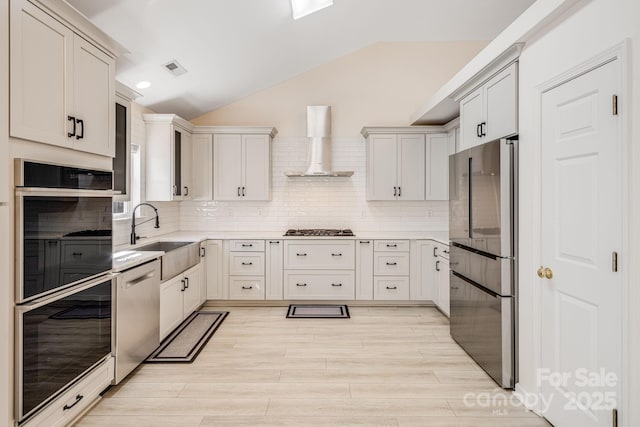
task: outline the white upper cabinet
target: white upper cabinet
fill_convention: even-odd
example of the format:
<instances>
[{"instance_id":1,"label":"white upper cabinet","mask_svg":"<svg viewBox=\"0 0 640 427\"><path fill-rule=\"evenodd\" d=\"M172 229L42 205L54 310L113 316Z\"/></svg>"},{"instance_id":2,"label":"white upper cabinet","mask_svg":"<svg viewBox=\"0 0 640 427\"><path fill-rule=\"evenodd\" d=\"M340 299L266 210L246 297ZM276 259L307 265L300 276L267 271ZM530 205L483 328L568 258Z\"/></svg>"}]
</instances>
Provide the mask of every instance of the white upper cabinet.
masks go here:
<instances>
[{"instance_id":1,"label":"white upper cabinet","mask_svg":"<svg viewBox=\"0 0 640 427\"><path fill-rule=\"evenodd\" d=\"M77 35L71 28L73 24L65 25L59 16L54 18L30 2L17 0L11 2L10 53L10 135L14 137L112 157L115 157L115 112L113 107L115 100L115 53L101 45L87 41L90 37Z\"/></svg>"},{"instance_id":2,"label":"white upper cabinet","mask_svg":"<svg viewBox=\"0 0 640 427\"><path fill-rule=\"evenodd\" d=\"M449 166L448 158L449 154L449 135L444 134L433 134L427 135L426 147L427 159L426 181L425 192L426 200L449 200L448 184L449 176L448 172Z\"/></svg>"},{"instance_id":3,"label":"white upper cabinet","mask_svg":"<svg viewBox=\"0 0 640 427\"><path fill-rule=\"evenodd\" d=\"M213 194L213 134L204 134L194 133L192 136L192 179L190 195L193 200L212 200Z\"/></svg>"},{"instance_id":4,"label":"white upper cabinet","mask_svg":"<svg viewBox=\"0 0 640 427\"><path fill-rule=\"evenodd\" d=\"M191 199L192 167L192 136L190 131L191 125L176 115L170 114L145 114L144 119L146 126L146 200L153 201L174 201L187 200Z\"/></svg>"},{"instance_id":5,"label":"white upper cabinet","mask_svg":"<svg viewBox=\"0 0 640 427\"><path fill-rule=\"evenodd\" d=\"M267 201L271 199L271 138L275 133L275 129L265 129L261 132L257 131L252 133L214 133L213 144L213 199L225 201L241 200L256 201Z\"/></svg>"},{"instance_id":6,"label":"white upper cabinet","mask_svg":"<svg viewBox=\"0 0 640 427\"><path fill-rule=\"evenodd\" d=\"M367 151L368 162L367 179L367 200L424 200L425 194L425 134L370 134L368 138Z\"/></svg>"},{"instance_id":7,"label":"white upper cabinet","mask_svg":"<svg viewBox=\"0 0 640 427\"><path fill-rule=\"evenodd\" d=\"M493 140L514 135L518 132L517 123L517 104L518 94L517 61L510 65L489 79L477 88L460 99L460 149L466 149Z\"/></svg>"}]
</instances>

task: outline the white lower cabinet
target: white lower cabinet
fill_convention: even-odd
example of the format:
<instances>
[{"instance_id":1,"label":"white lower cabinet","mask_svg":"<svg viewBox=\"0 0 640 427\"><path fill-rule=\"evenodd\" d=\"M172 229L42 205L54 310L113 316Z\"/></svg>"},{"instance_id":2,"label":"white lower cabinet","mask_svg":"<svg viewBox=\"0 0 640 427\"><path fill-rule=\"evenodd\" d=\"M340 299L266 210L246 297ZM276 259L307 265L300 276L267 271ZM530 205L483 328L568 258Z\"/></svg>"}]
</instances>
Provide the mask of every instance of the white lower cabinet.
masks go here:
<instances>
[{"instance_id":1,"label":"white lower cabinet","mask_svg":"<svg viewBox=\"0 0 640 427\"><path fill-rule=\"evenodd\" d=\"M284 259L283 254L284 240L267 240L266 243L265 262L266 266L265 275L265 299L270 300L282 300L284 296L284 270Z\"/></svg>"},{"instance_id":2,"label":"white lower cabinet","mask_svg":"<svg viewBox=\"0 0 640 427\"><path fill-rule=\"evenodd\" d=\"M206 285L202 288L206 290L206 299L213 300L224 298L223 285L223 270L222 266L223 260L222 240L207 240L205 251L205 275Z\"/></svg>"},{"instance_id":3,"label":"white lower cabinet","mask_svg":"<svg viewBox=\"0 0 640 427\"><path fill-rule=\"evenodd\" d=\"M112 382L114 378L114 359L110 356L105 362L97 367L85 377L43 409L43 410L21 425L27 427L61 427L72 425L74 420L84 413L90 406L100 399L100 395Z\"/></svg>"},{"instance_id":4,"label":"white lower cabinet","mask_svg":"<svg viewBox=\"0 0 640 427\"><path fill-rule=\"evenodd\" d=\"M285 280L284 293L285 299L308 299L331 300L349 300L355 298L355 280L353 271L305 270L307 271L296 271L289 270L285 272Z\"/></svg>"},{"instance_id":5,"label":"white lower cabinet","mask_svg":"<svg viewBox=\"0 0 640 427\"><path fill-rule=\"evenodd\" d=\"M449 260L438 255L435 265L438 294L438 300L436 303L442 312L448 316L450 312L450 287L449 264Z\"/></svg>"},{"instance_id":6,"label":"white lower cabinet","mask_svg":"<svg viewBox=\"0 0 640 427\"><path fill-rule=\"evenodd\" d=\"M198 264L185 272L165 282L160 285L160 341L164 338L188 316L201 305L201 292L200 288L202 284L202 265Z\"/></svg>"},{"instance_id":7,"label":"white lower cabinet","mask_svg":"<svg viewBox=\"0 0 640 427\"><path fill-rule=\"evenodd\" d=\"M232 276L229 280L229 297L233 300L240 299L261 300L265 299L265 281L263 276Z\"/></svg>"},{"instance_id":8,"label":"white lower cabinet","mask_svg":"<svg viewBox=\"0 0 640 427\"><path fill-rule=\"evenodd\" d=\"M224 247L225 254L223 259L226 267L227 275L227 293L228 299L235 300L265 300L265 244L264 240L230 240Z\"/></svg>"},{"instance_id":9,"label":"white lower cabinet","mask_svg":"<svg viewBox=\"0 0 640 427\"><path fill-rule=\"evenodd\" d=\"M373 240L357 240L355 250L356 250L355 291L355 296L356 300L374 300L374 295L373 281L374 275L374 244Z\"/></svg>"},{"instance_id":10,"label":"white lower cabinet","mask_svg":"<svg viewBox=\"0 0 640 427\"><path fill-rule=\"evenodd\" d=\"M409 278L406 276L400 276L398 277L391 276L387 277L375 277L374 282L374 299L379 300L409 300Z\"/></svg>"},{"instance_id":11,"label":"white lower cabinet","mask_svg":"<svg viewBox=\"0 0 640 427\"><path fill-rule=\"evenodd\" d=\"M438 299L438 289L435 274L436 248L434 240L417 240L412 242L412 247L411 252L412 256L411 271L410 294L410 299L414 301L432 301L435 303Z\"/></svg>"}]
</instances>

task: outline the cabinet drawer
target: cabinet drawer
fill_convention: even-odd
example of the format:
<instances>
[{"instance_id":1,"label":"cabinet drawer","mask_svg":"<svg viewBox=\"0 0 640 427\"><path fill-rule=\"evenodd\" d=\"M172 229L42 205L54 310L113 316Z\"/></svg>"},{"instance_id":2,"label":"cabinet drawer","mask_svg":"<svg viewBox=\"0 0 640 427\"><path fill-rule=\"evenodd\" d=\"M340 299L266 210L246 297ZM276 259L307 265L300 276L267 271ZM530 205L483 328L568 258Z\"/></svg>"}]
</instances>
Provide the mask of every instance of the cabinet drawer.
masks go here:
<instances>
[{"instance_id":1,"label":"cabinet drawer","mask_svg":"<svg viewBox=\"0 0 640 427\"><path fill-rule=\"evenodd\" d=\"M355 245L353 241L347 241L285 241L285 269L326 269L333 270L338 269L353 270L355 267Z\"/></svg>"},{"instance_id":2,"label":"cabinet drawer","mask_svg":"<svg viewBox=\"0 0 640 427\"><path fill-rule=\"evenodd\" d=\"M265 299L264 277L239 276L229 277L229 297L233 300L238 299L261 300Z\"/></svg>"},{"instance_id":3,"label":"cabinet drawer","mask_svg":"<svg viewBox=\"0 0 640 427\"><path fill-rule=\"evenodd\" d=\"M31 427L61 427L70 425L72 421L90 406L95 400L99 398L100 393L111 384L114 378L114 363L112 358L109 358L107 362L97 368L74 386L64 393L38 414L31 418L29 422L25 424ZM68 407L75 404L76 405L70 408Z\"/></svg>"},{"instance_id":4,"label":"cabinet drawer","mask_svg":"<svg viewBox=\"0 0 640 427\"><path fill-rule=\"evenodd\" d=\"M377 252L374 256L374 275L395 276L409 275L409 253Z\"/></svg>"},{"instance_id":5,"label":"cabinet drawer","mask_svg":"<svg viewBox=\"0 0 640 427\"><path fill-rule=\"evenodd\" d=\"M409 240L376 240L375 243L374 250L377 252L409 252L410 248Z\"/></svg>"},{"instance_id":6,"label":"cabinet drawer","mask_svg":"<svg viewBox=\"0 0 640 427\"><path fill-rule=\"evenodd\" d=\"M231 252L232 251L257 252L263 252L265 247L263 240L230 240L229 248Z\"/></svg>"},{"instance_id":7,"label":"cabinet drawer","mask_svg":"<svg viewBox=\"0 0 640 427\"><path fill-rule=\"evenodd\" d=\"M447 245L441 244L436 242L435 251L435 255L444 258L448 260L449 258L449 245Z\"/></svg>"},{"instance_id":8,"label":"cabinet drawer","mask_svg":"<svg viewBox=\"0 0 640 427\"><path fill-rule=\"evenodd\" d=\"M285 285L284 292L285 299L321 299L328 300L335 299L339 300L350 299L355 299L354 272L332 271L310 270L308 271L285 271Z\"/></svg>"},{"instance_id":9,"label":"cabinet drawer","mask_svg":"<svg viewBox=\"0 0 640 427\"><path fill-rule=\"evenodd\" d=\"M260 276L264 275L264 263L265 257L264 253L230 252L229 255L229 270L231 275L256 275Z\"/></svg>"},{"instance_id":10,"label":"cabinet drawer","mask_svg":"<svg viewBox=\"0 0 640 427\"><path fill-rule=\"evenodd\" d=\"M409 300L409 281L408 277L374 277L374 300Z\"/></svg>"}]
</instances>

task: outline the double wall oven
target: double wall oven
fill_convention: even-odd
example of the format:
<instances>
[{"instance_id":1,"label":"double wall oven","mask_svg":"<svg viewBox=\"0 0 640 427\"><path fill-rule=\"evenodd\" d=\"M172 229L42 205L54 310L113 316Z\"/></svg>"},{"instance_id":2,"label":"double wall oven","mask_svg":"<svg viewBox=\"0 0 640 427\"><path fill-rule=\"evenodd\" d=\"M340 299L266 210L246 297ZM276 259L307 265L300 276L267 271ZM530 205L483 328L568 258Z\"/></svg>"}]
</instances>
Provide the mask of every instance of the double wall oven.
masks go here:
<instances>
[{"instance_id":1,"label":"double wall oven","mask_svg":"<svg viewBox=\"0 0 640 427\"><path fill-rule=\"evenodd\" d=\"M108 171L42 163L20 159L15 163L16 183L16 417L19 422L26 420L94 367L105 361L112 352L112 311L115 288L115 280L111 274L112 260L112 173Z\"/></svg>"}]
</instances>

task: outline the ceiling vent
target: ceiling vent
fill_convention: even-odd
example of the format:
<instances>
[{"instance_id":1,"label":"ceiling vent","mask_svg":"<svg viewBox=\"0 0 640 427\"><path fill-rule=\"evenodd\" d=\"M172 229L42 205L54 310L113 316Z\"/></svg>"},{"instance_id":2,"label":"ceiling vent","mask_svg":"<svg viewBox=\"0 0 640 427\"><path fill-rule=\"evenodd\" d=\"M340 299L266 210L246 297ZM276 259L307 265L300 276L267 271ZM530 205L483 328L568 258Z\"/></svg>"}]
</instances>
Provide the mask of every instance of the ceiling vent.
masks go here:
<instances>
[{"instance_id":1,"label":"ceiling vent","mask_svg":"<svg viewBox=\"0 0 640 427\"><path fill-rule=\"evenodd\" d=\"M182 65L175 60L170 61L170 62L163 64L163 67L173 75L177 77L186 73L187 71Z\"/></svg>"}]
</instances>

